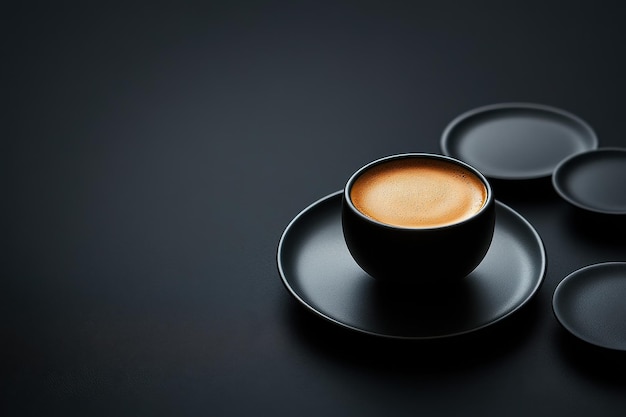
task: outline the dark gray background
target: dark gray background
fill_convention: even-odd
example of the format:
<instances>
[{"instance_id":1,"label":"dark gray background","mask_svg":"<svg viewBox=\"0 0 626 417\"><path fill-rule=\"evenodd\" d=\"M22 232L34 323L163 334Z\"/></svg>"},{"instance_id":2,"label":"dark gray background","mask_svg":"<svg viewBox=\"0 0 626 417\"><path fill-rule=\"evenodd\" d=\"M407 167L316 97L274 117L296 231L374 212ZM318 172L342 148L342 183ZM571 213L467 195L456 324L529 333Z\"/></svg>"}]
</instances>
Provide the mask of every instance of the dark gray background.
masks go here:
<instances>
[{"instance_id":1,"label":"dark gray background","mask_svg":"<svg viewBox=\"0 0 626 417\"><path fill-rule=\"evenodd\" d=\"M349 174L365 163L388 154L413 151L440 152L439 137L449 121L470 108L506 101L526 101L556 106L579 115L595 129L601 146L625 146L626 32L620 2L352 2L182 2L74 4L25 2L2 7L2 30L2 255L0 259L0 412L3 416L294 415L344 415L623 416L626 409L625 356L592 349L565 335L552 315L551 294L562 277L583 266L601 261L626 260L625 228L614 220L582 216L557 197L548 181L495 184L498 198L527 218L542 236L549 257L545 284L529 306L498 326L471 336L436 343L400 343L347 333L308 314L289 295L280 281L275 260L277 241L290 220L308 204L341 188Z\"/></svg>"}]
</instances>

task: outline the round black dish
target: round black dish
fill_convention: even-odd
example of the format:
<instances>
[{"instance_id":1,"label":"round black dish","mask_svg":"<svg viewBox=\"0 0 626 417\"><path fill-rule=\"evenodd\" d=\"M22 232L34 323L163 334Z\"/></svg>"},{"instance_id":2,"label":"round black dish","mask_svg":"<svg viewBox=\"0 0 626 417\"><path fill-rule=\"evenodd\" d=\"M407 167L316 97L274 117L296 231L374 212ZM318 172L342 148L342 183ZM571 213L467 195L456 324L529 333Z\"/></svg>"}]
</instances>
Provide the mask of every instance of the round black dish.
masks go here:
<instances>
[{"instance_id":1,"label":"round black dish","mask_svg":"<svg viewBox=\"0 0 626 417\"><path fill-rule=\"evenodd\" d=\"M365 273L350 256L342 233L341 218L342 191L338 191L319 200L307 207L293 219L283 232L278 245L277 262L281 278L289 293L302 305L322 318L345 328L362 333L391 338L408 339L435 339L470 333L498 322L516 312L534 296L543 282L546 269L546 255L542 240L531 224L509 207L496 200L496 226L492 244L482 263L470 274L451 287L432 288L424 293L395 291Z\"/></svg>"},{"instance_id":2,"label":"round black dish","mask_svg":"<svg viewBox=\"0 0 626 417\"><path fill-rule=\"evenodd\" d=\"M444 154L460 159L477 168L488 178L507 180L522 180L549 177L560 162L571 155L597 148L598 142L595 132L585 121L573 114L560 109L540 104L526 103L501 103L477 108L462 114L449 123L442 134L441 147Z\"/></svg>"},{"instance_id":3,"label":"round black dish","mask_svg":"<svg viewBox=\"0 0 626 417\"><path fill-rule=\"evenodd\" d=\"M581 209L596 213L616 215L626 215L626 149L620 148L602 148L571 156L560 163L555 170L552 180L554 188L561 197L571 204Z\"/></svg>"},{"instance_id":4,"label":"round black dish","mask_svg":"<svg viewBox=\"0 0 626 417\"><path fill-rule=\"evenodd\" d=\"M554 313L560 324L573 335L586 342L599 347L622 351L626 351L626 262L605 262L584 267L570 274L559 283L554 292L552 305Z\"/></svg>"}]
</instances>

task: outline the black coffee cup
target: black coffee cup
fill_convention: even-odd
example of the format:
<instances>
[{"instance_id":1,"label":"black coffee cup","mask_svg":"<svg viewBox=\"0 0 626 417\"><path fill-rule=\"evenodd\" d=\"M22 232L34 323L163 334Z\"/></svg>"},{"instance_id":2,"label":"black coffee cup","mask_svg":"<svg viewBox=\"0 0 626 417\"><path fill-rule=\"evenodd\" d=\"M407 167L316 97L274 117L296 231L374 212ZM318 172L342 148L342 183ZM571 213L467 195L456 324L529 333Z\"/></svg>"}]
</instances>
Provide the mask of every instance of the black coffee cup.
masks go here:
<instances>
[{"instance_id":1,"label":"black coffee cup","mask_svg":"<svg viewBox=\"0 0 626 417\"><path fill-rule=\"evenodd\" d=\"M424 153L408 153L388 156L369 163L358 170L349 178L344 189L342 205L342 227L347 246L356 263L369 275L385 283L416 285L429 284L448 284L459 280L471 273L485 257L493 238L495 223L495 200L491 186L488 181L478 170L464 162L444 155Z\"/></svg>"}]
</instances>

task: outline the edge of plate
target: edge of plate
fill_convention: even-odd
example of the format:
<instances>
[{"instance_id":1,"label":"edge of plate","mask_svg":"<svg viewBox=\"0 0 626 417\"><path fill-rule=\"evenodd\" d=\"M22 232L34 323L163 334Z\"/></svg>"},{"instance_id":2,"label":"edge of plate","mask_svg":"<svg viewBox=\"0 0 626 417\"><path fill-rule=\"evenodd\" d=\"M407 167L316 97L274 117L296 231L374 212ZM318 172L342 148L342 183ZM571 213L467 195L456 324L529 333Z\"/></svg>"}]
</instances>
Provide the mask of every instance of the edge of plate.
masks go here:
<instances>
[{"instance_id":1,"label":"edge of plate","mask_svg":"<svg viewBox=\"0 0 626 417\"><path fill-rule=\"evenodd\" d=\"M626 266L626 262L622 261L605 261L587 265L579 268L571 272L562 279L557 285L553 293L551 302L553 315L558 323L570 334L580 340L593 346L612 351L621 352L626 351L626 349L615 348L605 344L600 344L591 340L570 326L559 311L557 298L565 286L575 277L588 271L594 269L598 269L612 265L617 265Z\"/></svg>"},{"instance_id":2,"label":"edge of plate","mask_svg":"<svg viewBox=\"0 0 626 417\"><path fill-rule=\"evenodd\" d=\"M618 147L599 147L587 151L581 152L571 155L560 162L555 169L552 176L552 185L558 195L570 204L585 211L601 214L620 216L626 215L626 211L614 210L604 210L591 207L580 202L573 198L566 192L564 190L559 180L561 171L565 169L570 164L577 159L592 156L597 153L612 152L617 151L626 155L626 148Z\"/></svg>"},{"instance_id":3,"label":"edge of plate","mask_svg":"<svg viewBox=\"0 0 626 417\"><path fill-rule=\"evenodd\" d=\"M470 118L480 114L494 111L510 109L527 109L538 110L559 115L572 120L583 127L587 131L592 142L590 147L584 151L576 152L574 155L592 150L597 149L599 145L599 141L596 133L589 123L580 117L573 113L563 109L549 105L529 102L504 102L500 103L492 104L477 107L464 112L457 116L448 123L443 132L440 139L440 147L444 155L462 159L461 156L457 155L450 150L448 146L449 139L453 131L462 123ZM497 180L530 180L550 177L554 173L554 169L550 174L542 174L526 176L516 176L483 174L488 177Z\"/></svg>"}]
</instances>

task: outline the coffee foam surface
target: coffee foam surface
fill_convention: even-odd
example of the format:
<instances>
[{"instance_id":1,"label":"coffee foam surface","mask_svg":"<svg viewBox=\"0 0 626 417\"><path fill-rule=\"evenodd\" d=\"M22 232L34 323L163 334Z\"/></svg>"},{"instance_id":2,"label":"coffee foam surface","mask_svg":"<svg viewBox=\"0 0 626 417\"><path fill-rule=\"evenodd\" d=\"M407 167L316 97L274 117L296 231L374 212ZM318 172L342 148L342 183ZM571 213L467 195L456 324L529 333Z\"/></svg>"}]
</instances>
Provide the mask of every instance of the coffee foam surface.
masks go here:
<instances>
[{"instance_id":1,"label":"coffee foam surface","mask_svg":"<svg viewBox=\"0 0 626 417\"><path fill-rule=\"evenodd\" d=\"M380 222L401 227L422 228L442 226L457 223L470 217L482 208L487 198L487 189L479 178L465 168L448 162L425 158L407 158L383 163L372 167L360 175L354 182L350 191L350 198L357 209L362 213Z\"/></svg>"}]
</instances>

